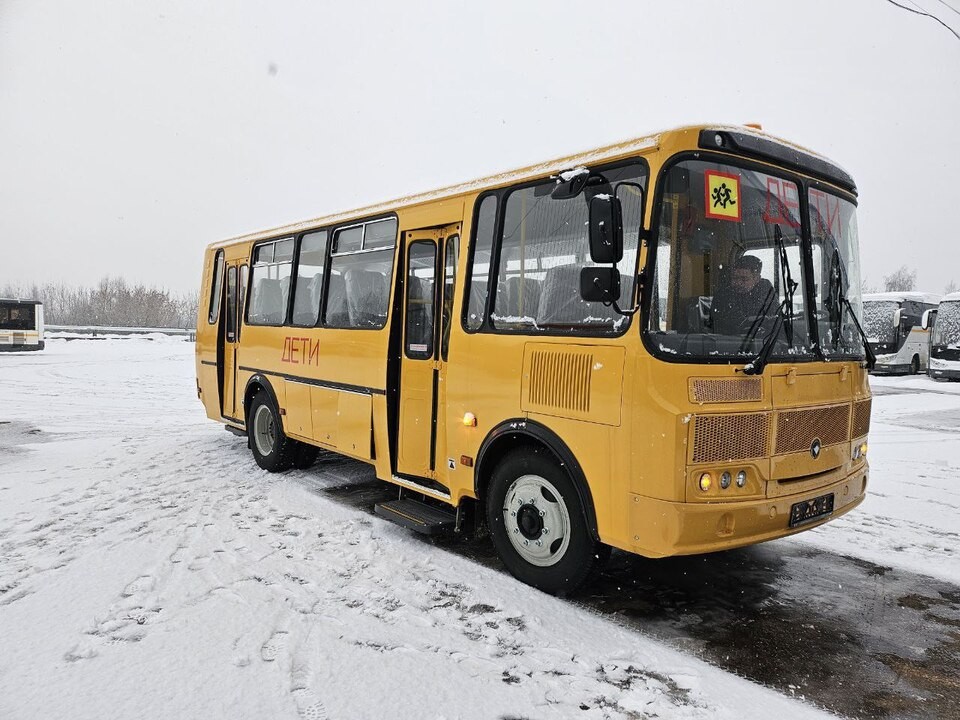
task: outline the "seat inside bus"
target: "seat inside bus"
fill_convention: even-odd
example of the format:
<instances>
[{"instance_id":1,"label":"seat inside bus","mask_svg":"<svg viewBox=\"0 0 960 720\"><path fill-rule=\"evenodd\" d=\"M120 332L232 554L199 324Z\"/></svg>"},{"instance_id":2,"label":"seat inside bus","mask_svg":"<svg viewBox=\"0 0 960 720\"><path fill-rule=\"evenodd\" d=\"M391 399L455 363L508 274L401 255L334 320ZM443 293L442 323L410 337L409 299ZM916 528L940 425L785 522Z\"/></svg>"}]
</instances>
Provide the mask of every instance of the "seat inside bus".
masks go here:
<instances>
[{"instance_id":1,"label":"seat inside bus","mask_svg":"<svg viewBox=\"0 0 960 720\"><path fill-rule=\"evenodd\" d=\"M299 325L312 325L316 322L322 284L322 273L316 273L312 277L302 276L298 278L294 300L293 315L293 323Z\"/></svg>"},{"instance_id":2,"label":"seat inside bus","mask_svg":"<svg viewBox=\"0 0 960 720\"><path fill-rule=\"evenodd\" d=\"M256 324L282 324L284 319L284 294L280 279L262 278L256 283L249 314L250 321Z\"/></svg>"},{"instance_id":3,"label":"seat inside bus","mask_svg":"<svg viewBox=\"0 0 960 720\"><path fill-rule=\"evenodd\" d=\"M347 314L352 327L381 327L386 314L388 291L388 282L386 276L376 271L357 268L351 268L345 272Z\"/></svg>"}]
</instances>

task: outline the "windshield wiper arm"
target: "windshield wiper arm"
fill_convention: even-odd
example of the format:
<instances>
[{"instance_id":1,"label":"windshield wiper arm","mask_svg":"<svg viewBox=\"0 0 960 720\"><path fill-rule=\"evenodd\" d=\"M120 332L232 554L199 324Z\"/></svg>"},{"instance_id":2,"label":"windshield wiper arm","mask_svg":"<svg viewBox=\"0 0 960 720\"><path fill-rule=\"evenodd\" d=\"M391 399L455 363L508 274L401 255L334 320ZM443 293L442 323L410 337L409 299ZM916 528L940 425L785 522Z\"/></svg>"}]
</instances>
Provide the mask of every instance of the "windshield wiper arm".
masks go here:
<instances>
[{"instance_id":1,"label":"windshield wiper arm","mask_svg":"<svg viewBox=\"0 0 960 720\"><path fill-rule=\"evenodd\" d=\"M876 363L876 356L871 348L867 337L860 323L852 306L843 289L845 279L842 258L838 249L835 245L834 250L834 263L837 270L835 277L837 284L836 296L837 306L836 337L835 346L838 342L843 322L843 316L845 311L849 312L861 339L865 353L867 369L872 370Z\"/></svg>"},{"instance_id":2,"label":"windshield wiper arm","mask_svg":"<svg viewBox=\"0 0 960 720\"><path fill-rule=\"evenodd\" d=\"M774 236L780 267L781 275L785 284L783 301L778 305L774 325L771 333L765 340L757 356L743 368L743 372L747 375L762 374L781 330L783 327L788 344L792 347L793 341L793 296L798 285L792 278L782 234L779 224L774 226ZM763 308L762 313L751 328L749 335L750 341L762 323L762 319L765 315L769 302ZM790 311L784 312L788 306Z\"/></svg>"}]
</instances>

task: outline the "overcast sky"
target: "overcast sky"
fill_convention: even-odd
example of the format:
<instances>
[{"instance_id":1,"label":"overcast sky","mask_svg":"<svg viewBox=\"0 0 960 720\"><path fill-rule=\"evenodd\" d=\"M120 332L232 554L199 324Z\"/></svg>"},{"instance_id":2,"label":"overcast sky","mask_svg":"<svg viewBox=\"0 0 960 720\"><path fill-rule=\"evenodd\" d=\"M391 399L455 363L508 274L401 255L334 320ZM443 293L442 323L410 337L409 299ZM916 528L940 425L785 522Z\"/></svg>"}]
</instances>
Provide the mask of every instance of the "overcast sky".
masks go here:
<instances>
[{"instance_id":1,"label":"overcast sky","mask_svg":"<svg viewBox=\"0 0 960 720\"><path fill-rule=\"evenodd\" d=\"M762 122L764 129L827 155L851 172L859 187L863 272L872 286L903 263L918 270L920 289L938 292L960 276L960 41L934 20L901 10L884 0L585 2L497 0L425 3L271 2L0 0L0 284L22 281L92 283L106 274L186 292L197 288L204 245L234 235L438 187L669 127L698 122ZM900 0L936 15L960 32L960 0Z\"/></svg>"}]
</instances>

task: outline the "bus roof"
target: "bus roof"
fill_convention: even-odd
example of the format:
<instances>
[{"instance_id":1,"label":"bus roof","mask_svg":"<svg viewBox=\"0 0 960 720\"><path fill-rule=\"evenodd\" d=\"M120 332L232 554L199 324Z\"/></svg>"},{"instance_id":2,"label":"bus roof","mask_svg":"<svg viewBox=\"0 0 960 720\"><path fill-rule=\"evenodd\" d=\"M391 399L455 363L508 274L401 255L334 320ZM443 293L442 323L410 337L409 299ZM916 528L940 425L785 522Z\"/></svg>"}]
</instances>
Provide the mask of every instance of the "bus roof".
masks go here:
<instances>
[{"instance_id":1,"label":"bus roof","mask_svg":"<svg viewBox=\"0 0 960 720\"><path fill-rule=\"evenodd\" d=\"M42 305L42 301L38 300L34 300L15 298L0 298L0 303L11 304L36 305Z\"/></svg>"},{"instance_id":2,"label":"bus roof","mask_svg":"<svg viewBox=\"0 0 960 720\"><path fill-rule=\"evenodd\" d=\"M396 210L459 195L491 189L579 167L600 164L633 154L656 149L661 145L661 137L690 133L697 135L704 130L727 132L773 142L808 155L839 170L841 174L849 176L841 166L826 157L792 142L766 133L753 127L715 123L674 128L612 144L593 150L551 160L427 192L419 193L351 210L245 234L213 243L209 247L221 247L237 243L295 234L351 220L385 214Z\"/></svg>"},{"instance_id":3,"label":"bus roof","mask_svg":"<svg viewBox=\"0 0 960 720\"><path fill-rule=\"evenodd\" d=\"M955 292L944 295L939 302L951 302L960 301L960 292Z\"/></svg>"},{"instance_id":4,"label":"bus roof","mask_svg":"<svg viewBox=\"0 0 960 720\"><path fill-rule=\"evenodd\" d=\"M937 305L941 300L941 295L933 293L928 293L915 291L895 292L890 292L872 293L864 294L862 298L864 302L873 301L891 301L898 302L911 301Z\"/></svg>"}]
</instances>

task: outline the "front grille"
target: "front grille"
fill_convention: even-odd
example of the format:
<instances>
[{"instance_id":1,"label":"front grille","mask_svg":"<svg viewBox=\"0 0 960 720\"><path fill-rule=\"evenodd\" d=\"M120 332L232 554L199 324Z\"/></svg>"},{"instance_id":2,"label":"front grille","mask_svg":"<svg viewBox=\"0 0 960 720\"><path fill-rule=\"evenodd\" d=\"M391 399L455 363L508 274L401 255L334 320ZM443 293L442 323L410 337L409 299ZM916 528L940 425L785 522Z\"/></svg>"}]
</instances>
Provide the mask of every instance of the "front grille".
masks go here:
<instances>
[{"instance_id":1,"label":"front grille","mask_svg":"<svg viewBox=\"0 0 960 720\"><path fill-rule=\"evenodd\" d=\"M869 433L872 399L861 400L853 404L853 418L851 439L865 436Z\"/></svg>"},{"instance_id":2,"label":"front grille","mask_svg":"<svg viewBox=\"0 0 960 720\"><path fill-rule=\"evenodd\" d=\"M778 416L775 454L779 455L809 450L814 440L818 438L822 446L832 445L845 442L849 439L850 415L850 405L844 404L830 407L780 412Z\"/></svg>"},{"instance_id":3,"label":"front grille","mask_svg":"<svg viewBox=\"0 0 960 720\"><path fill-rule=\"evenodd\" d=\"M689 381L689 395L692 402L699 403L742 402L757 401L762 400L762 383L760 378L694 378Z\"/></svg>"},{"instance_id":4,"label":"front grille","mask_svg":"<svg viewBox=\"0 0 960 720\"><path fill-rule=\"evenodd\" d=\"M532 405L588 413L590 410L591 384L593 356L590 352L558 352L537 350L532 353L530 371L529 400Z\"/></svg>"},{"instance_id":5,"label":"front grille","mask_svg":"<svg viewBox=\"0 0 960 720\"><path fill-rule=\"evenodd\" d=\"M692 463L740 460L762 457L767 454L770 420L770 413L753 413L749 414L696 416L694 422Z\"/></svg>"}]
</instances>

